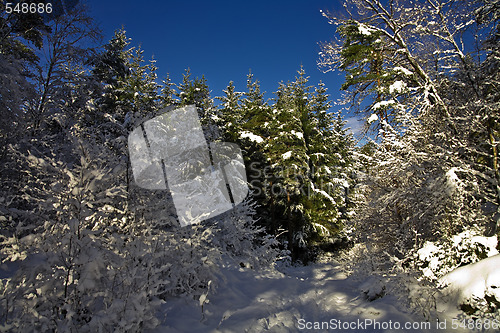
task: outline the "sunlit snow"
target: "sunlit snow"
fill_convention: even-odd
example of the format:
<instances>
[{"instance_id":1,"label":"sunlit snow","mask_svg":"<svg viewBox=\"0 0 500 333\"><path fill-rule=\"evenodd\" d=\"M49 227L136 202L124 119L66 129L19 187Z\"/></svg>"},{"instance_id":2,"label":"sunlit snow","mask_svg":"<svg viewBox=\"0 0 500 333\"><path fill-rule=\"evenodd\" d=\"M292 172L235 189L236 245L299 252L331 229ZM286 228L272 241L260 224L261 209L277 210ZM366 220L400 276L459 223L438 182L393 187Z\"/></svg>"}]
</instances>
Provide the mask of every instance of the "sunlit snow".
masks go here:
<instances>
[{"instance_id":1,"label":"sunlit snow","mask_svg":"<svg viewBox=\"0 0 500 333\"><path fill-rule=\"evenodd\" d=\"M361 23L360 23L358 27L359 32L364 35L369 37L374 30Z\"/></svg>"},{"instance_id":2,"label":"sunlit snow","mask_svg":"<svg viewBox=\"0 0 500 333\"><path fill-rule=\"evenodd\" d=\"M286 160L287 159L288 159L292 156L292 152L290 151L287 152L283 154L282 153L282 158Z\"/></svg>"},{"instance_id":3,"label":"sunlit snow","mask_svg":"<svg viewBox=\"0 0 500 333\"><path fill-rule=\"evenodd\" d=\"M250 132L246 131L245 131L240 134L241 139L242 138L247 138L254 142L261 143L264 141L263 138Z\"/></svg>"},{"instance_id":4,"label":"sunlit snow","mask_svg":"<svg viewBox=\"0 0 500 333\"><path fill-rule=\"evenodd\" d=\"M491 295L500 301L500 254L482 260L478 262L457 268L440 279L440 283L447 286L446 291L452 294L456 297L455 301L458 305L475 297L479 298L483 298L487 295Z\"/></svg>"},{"instance_id":5,"label":"sunlit snow","mask_svg":"<svg viewBox=\"0 0 500 333\"><path fill-rule=\"evenodd\" d=\"M371 124L373 122L378 120L378 116L376 114L372 114L367 120L367 122Z\"/></svg>"}]
</instances>

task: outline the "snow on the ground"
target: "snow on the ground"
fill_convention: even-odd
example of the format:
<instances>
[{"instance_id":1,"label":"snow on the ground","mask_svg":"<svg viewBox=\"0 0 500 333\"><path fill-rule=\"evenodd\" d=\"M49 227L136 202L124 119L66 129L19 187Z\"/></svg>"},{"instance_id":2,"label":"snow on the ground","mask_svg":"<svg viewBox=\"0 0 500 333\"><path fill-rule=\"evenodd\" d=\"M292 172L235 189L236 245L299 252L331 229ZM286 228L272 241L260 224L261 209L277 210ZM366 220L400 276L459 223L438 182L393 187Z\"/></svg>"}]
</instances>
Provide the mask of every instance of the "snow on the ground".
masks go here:
<instances>
[{"instance_id":1,"label":"snow on the ground","mask_svg":"<svg viewBox=\"0 0 500 333\"><path fill-rule=\"evenodd\" d=\"M460 267L442 277L440 283L447 286L445 290L450 293L454 294L455 298L455 304L459 305L475 297L479 298L483 298L487 295L493 295L498 300L500 300L500 254L498 254L475 263Z\"/></svg>"},{"instance_id":2,"label":"snow on the ground","mask_svg":"<svg viewBox=\"0 0 500 333\"><path fill-rule=\"evenodd\" d=\"M327 331L348 332L436 332L435 323L431 323L433 329L403 329L406 322L417 326L423 319L414 314L406 312L394 296L385 296L370 302L363 294L358 280L346 276L334 261L296 267L292 266L260 272L247 268L223 267L221 273L225 281L220 282L215 294L208 296L209 303L203 305L203 313L198 299L188 298L174 298L167 300L162 311L166 315L162 325L153 332L302 332L323 332ZM322 329L314 329L315 322L319 325L324 325ZM341 329L348 322L352 329ZM399 330L394 329L398 324L402 326Z\"/></svg>"}]
</instances>

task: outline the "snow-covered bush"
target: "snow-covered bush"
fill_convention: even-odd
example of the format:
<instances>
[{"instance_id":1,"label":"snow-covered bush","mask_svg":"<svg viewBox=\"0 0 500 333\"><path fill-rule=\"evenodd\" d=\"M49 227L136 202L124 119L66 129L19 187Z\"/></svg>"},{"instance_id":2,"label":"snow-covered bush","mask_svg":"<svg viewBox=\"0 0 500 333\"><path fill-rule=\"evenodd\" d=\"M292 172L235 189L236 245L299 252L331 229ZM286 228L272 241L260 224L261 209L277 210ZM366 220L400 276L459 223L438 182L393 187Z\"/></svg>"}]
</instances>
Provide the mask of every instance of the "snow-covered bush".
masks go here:
<instances>
[{"instance_id":1,"label":"snow-covered bush","mask_svg":"<svg viewBox=\"0 0 500 333\"><path fill-rule=\"evenodd\" d=\"M42 140L33 140L39 144L27 143L27 154L14 148L13 156L20 158L17 168L22 167L20 178L22 187L10 187L11 205L6 207L11 225L17 224L12 233L2 236L1 253L2 264L12 268L11 275L2 280L0 311L3 315L0 324L3 329L18 331L53 331L68 332L77 329L82 332L108 331L135 332L154 326L158 323L154 316L154 307L160 303L155 295L158 285L152 261L147 258L152 249L142 245L149 240L132 229L130 215L123 210L126 194L115 173L114 159L105 155L106 149L95 149L82 142L77 146L70 142L59 141L59 148L70 152L67 161L55 159L64 157L54 153L55 148ZM24 200L25 214L18 214L23 207L16 202L20 197ZM34 215L36 219L22 219ZM73 158L80 155L80 159Z\"/></svg>"},{"instance_id":2,"label":"snow-covered bush","mask_svg":"<svg viewBox=\"0 0 500 333\"><path fill-rule=\"evenodd\" d=\"M420 281L417 274L404 268L404 261L388 254L382 247L375 247L368 244L357 243L351 248L342 250L335 255L336 261L340 263L342 269L359 283L359 292L362 297L369 301L373 301L383 297L394 297L411 312L417 313L427 320L434 320L436 317L436 297L437 291L435 287L431 285L426 281Z\"/></svg>"},{"instance_id":3,"label":"snow-covered bush","mask_svg":"<svg viewBox=\"0 0 500 333\"><path fill-rule=\"evenodd\" d=\"M222 253L226 253L231 256L236 260L240 260L240 264L247 267L257 268L268 265L278 257L278 243L275 237L267 234L263 227L258 227L255 218L255 204L251 199L247 199L232 210L222 215L218 224L220 228L220 235L217 239L217 245Z\"/></svg>"},{"instance_id":4,"label":"snow-covered bush","mask_svg":"<svg viewBox=\"0 0 500 333\"><path fill-rule=\"evenodd\" d=\"M496 321L500 320L500 291L498 287L498 283L500 276L500 254L487 258L475 263L460 267L439 279L439 283L445 287L443 291L446 300L450 303L459 307L468 315L480 315L483 320L487 319Z\"/></svg>"},{"instance_id":5,"label":"snow-covered bush","mask_svg":"<svg viewBox=\"0 0 500 333\"><path fill-rule=\"evenodd\" d=\"M77 330L83 332L106 331L138 332L157 325L156 306L173 296L184 295L206 301L209 293L215 290L219 277L217 273L224 257L233 259L234 264L255 267L268 264L275 256L273 238L261 237L261 230L254 225L253 208L251 202L245 202L226 214L200 224L183 228L173 227L169 207L173 207L165 194L157 193L158 202L148 201L152 196L137 196L133 187L125 183L127 168L122 165L123 159L109 155L107 149L96 149L82 142L73 154L81 153L79 162L63 163L51 158L50 150L26 156L18 152L17 157L26 159L24 181L26 189L13 191L15 200L7 200L15 203L19 196L28 202L24 205L39 214L25 213L29 217L34 215L34 220L22 220L19 208L2 205L2 215L6 223L19 225L3 235L0 251L2 263L12 274L1 280L0 328L21 331L31 328L42 331L55 330L63 332ZM136 205L129 205L129 199L137 199ZM156 211L163 199L163 209Z\"/></svg>"},{"instance_id":6,"label":"snow-covered bush","mask_svg":"<svg viewBox=\"0 0 500 333\"><path fill-rule=\"evenodd\" d=\"M497 236L487 237L482 236L481 230L478 226L474 226L462 232L447 239L434 242L426 241L423 246L414 253L413 265L422 272L424 277L433 281L436 280L459 267L474 263L499 253L496 248L497 244Z\"/></svg>"},{"instance_id":7,"label":"snow-covered bush","mask_svg":"<svg viewBox=\"0 0 500 333\"><path fill-rule=\"evenodd\" d=\"M277 257L276 242L275 238L262 235L262 229L257 227L255 223L253 205L250 198L230 211L205 222L181 228L177 228L157 235L161 240L164 250L162 258L158 258L158 262L164 268L161 274L163 280L167 282L162 288L159 295L163 298L179 295L193 295L195 298L205 293L209 285L211 293L216 290L219 280L218 272L220 265L225 264L255 268L268 265Z\"/></svg>"}]
</instances>

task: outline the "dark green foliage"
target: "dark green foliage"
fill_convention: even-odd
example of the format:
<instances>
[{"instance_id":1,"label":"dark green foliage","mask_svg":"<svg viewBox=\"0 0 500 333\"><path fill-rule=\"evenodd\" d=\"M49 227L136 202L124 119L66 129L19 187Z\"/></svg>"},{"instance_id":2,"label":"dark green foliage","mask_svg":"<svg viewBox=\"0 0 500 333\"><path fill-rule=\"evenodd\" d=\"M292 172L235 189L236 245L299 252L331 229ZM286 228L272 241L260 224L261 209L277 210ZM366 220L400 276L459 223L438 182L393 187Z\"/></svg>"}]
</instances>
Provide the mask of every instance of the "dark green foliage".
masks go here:
<instances>
[{"instance_id":1,"label":"dark green foliage","mask_svg":"<svg viewBox=\"0 0 500 333\"><path fill-rule=\"evenodd\" d=\"M243 149L248 179L252 194L258 204L257 212L261 223L271 233L279 236L291 252L294 259L305 261L310 260L315 246L330 243L335 243L348 218L350 207L349 196L352 140L344 128L345 123L339 113L331 113L327 90L322 82L314 90L309 84L305 71L301 68L295 81L287 83L280 83L273 104L269 105L264 99L259 83L250 72L247 78L247 90L242 93L236 91L232 81L225 91L225 96L218 98L222 103L219 109L220 118L217 123L222 130L224 139L236 143Z\"/></svg>"},{"instance_id":2,"label":"dark green foliage","mask_svg":"<svg viewBox=\"0 0 500 333\"><path fill-rule=\"evenodd\" d=\"M344 39L344 44L341 52L342 60L341 68L347 72L346 79L341 87L344 91L351 86L363 83L367 85L375 85L371 89L376 91L384 77L383 59L384 55L384 47L382 33L371 29L360 23L355 21L347 21L344 25L340 26L337 31Z\"/></svg>"},{"instance_id":3,"label":"dark green foliage","mask_svg":"<svg viewBox=\"0 0 500 333\"><path fill-rule=\"evenodd\" d=\"M121 124L128 124L130 129L134 124L130 119L151 116L161 104L161 99L158 93L160 86L156 81L157 77L157 68L153 59L146 64L143 55L144 51L140 48L130 47L130 40L123 29L116 31L112 39L104 47L104 51L94 56L90 62L93 67L92 72L95 80L104 85L95 90L95 97L96 103L102 111L111 115Z\"/></svg>"}]
</instances>

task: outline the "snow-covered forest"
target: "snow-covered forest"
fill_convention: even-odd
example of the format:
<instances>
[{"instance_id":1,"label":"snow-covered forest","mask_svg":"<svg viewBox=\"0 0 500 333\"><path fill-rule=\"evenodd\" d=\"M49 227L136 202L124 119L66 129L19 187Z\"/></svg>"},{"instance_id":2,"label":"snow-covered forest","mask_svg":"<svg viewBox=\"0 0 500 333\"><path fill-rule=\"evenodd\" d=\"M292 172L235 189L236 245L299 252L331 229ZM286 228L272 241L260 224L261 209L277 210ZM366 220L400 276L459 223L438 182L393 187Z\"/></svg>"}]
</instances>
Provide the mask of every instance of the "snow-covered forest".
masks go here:
<instances>
[{"instance_id":1,"label":"snow-covered forest","mask_svg":"<svg viewBox=\"0 0 500 333\"><path fill-rule=\"evenodd\" d=\"M118 26L112 40L102 42L100 31L83 2L57 16L7 9L7 1L1 0L0 13L0 330L12 332L262 332L324 331L344 328L339 321L371 320L433 324L422 331L498 331L500 324L500 175L499 164L500 120L500 2L496 0L345 0L343 12L318 12L318 19L334 27L331 41L320 42L319 70L341 72L345 78L341 87L327 87L321 82L311 82L302 65L296 69L295 81L278 82L272 99L266 99L256 73L248 73L246 87L236 87L232 80L224 91L212 92L205 77L194 77L187 68L181 82L172 82L167 73L159 73L154 60ZM135 183L128 150L128 135L145 122L172 109L195 104L206 141L236 143L242 151L250 194L230 211L196 224L181 228L169 190L146 190ZM365 123L362 135L355 137L346 127L345 114L354 113ZM356 331L390 331L399 329L370 325ZM333 101L327 91L342 89L343 100Z\"/></svg>"}]
</instances>

